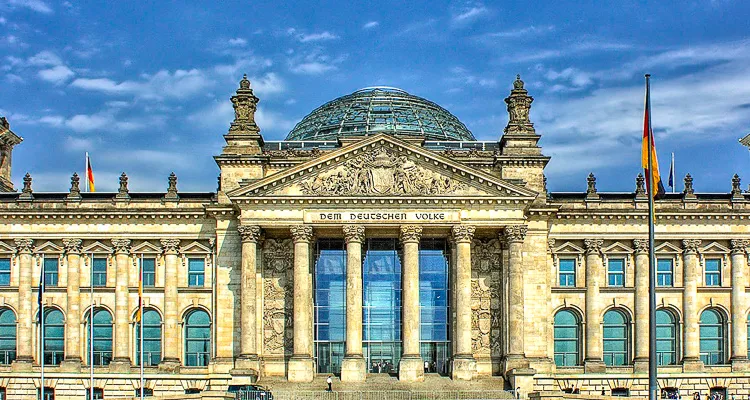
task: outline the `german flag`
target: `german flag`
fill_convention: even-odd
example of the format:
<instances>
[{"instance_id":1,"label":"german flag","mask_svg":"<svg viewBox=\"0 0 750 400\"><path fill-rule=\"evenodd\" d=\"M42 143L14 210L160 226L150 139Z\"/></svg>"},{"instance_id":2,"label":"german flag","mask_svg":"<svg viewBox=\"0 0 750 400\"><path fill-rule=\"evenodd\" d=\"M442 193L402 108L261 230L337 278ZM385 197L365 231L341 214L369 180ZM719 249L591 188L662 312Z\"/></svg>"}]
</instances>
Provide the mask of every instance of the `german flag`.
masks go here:
<instances>
[{"instance_id":1,"label":"german flag","mask_svg":"<svg viewBox=\"0 0 750 400\"><path fill-rule=\"evenodd\" d=\"M653 133L651 126L650 93L650 82L649 84L650 75L646 75L646 91L645 104L644 127L642 145L642 167L647 178L646 182L648 193L655 199L659 199L666 193L660 175ZM649 152L651 155L651 162L649 165ZM650 175L651 179L647 179ZM655 192L652 188L656 188Z\"/></svg>"},{"instance_id":2,"label":"german flag","mask_svg":"<svg viewBox=\"0 0 750 400\"><path fill-rule=\"evenodd\" d=\"M95 188L93 171L88 153L86 153L86 177L88 185L89 192L95 192Z\"/></svg>"}]
</instances>

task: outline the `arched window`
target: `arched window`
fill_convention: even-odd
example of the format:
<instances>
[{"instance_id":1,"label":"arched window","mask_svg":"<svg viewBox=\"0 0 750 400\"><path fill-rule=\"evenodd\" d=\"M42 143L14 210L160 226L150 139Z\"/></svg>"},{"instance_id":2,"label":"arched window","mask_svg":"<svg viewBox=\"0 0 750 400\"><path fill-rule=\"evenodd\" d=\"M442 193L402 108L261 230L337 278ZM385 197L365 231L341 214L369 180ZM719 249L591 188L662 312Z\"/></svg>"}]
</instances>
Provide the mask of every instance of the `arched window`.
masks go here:
<instances>
[{"instance_id":1,"label":"arched window","mask_svg":"<svg viewBox=\"0 0 750 400\"><path fill-rule=\"evenodd\" d=\"M93 365L98 366L108 366L112 359L113 335L112 315L105 308L95 308L93 316L93 353L89 353L89 358L93 354ZM90 326L88 326L89 318L86 318L87 324L86 333L89 338L87 345L87 351L91 352L91 335Z\"/></svg>"},{"instance_id":2,"label":"arched window","mask_svg":"<svg viewBox=\"0 0 750 400\"><path fill-rule=\"evenodd\" d=\"M701 313L699 325L700 325L700 355L701 359L705 365L717 365L725 363L725 321L723 316L718 310L712 309L707 309Z\"/></svg>"},{"instance_id":3,"label":"arched window","mask_svg":"<svg viewBox=\"0 0 750 400\"><path fill-rule=\"evenodd\" d=\"M162 332L161 317L156 310L145 308L143 315L143 346L144 350L143 359L145 366L152 366L161 363L161 350ZM140 365L140 348L141 344L140 337L140 321L135 324L136 351L135 360L136 365Z\"/></svg>"},{"instance_id":4,"label":"arched window","mask_svg":"<svg viewBox=\"0 0 750 400\"><path fill-rule=\"evenodd\" d=\"M659 309L656 313L656 335L657 361L658 365L672 365L676 363L677 335L677 331L676 318L672 312L664 309Z\"/></svg>"},{"instance_id":5,"label":"arched window","mask_svg":"<svg viewBox=\"0 0 750 400\"><path fill-rule=\"evenodd\" d=\"M49 308L44 311L44 361L45 365L59 365L62 361L64 357L64 317L60 310L53 308Z\"/></svg>"},{"instance_id":6,"label":"arched window","mask_svg":"<svg viewBox=\"0 0 750 400\"><path fill-rule=\"evenodd\" d=\"M572 366L579 365L580 359L580 327L579 320L575 313L569 310L561 310L554 316L554 358L557 366Z\"/></svg>"},{"instance_id":7,"label":"arched window","mask_svg":"<svg viewBox=\"0 0 750 400\"><path fill-rule=\"evenodd\" d=\"M185 319L185 366L207 366L210 358L210 319L208 313L202 310L195 310L188 313Z\"/></svg>"},{"instance_id":8,"label":"arched window","mask_svg":"<svg viewBox=\"0 0 750 400\"><path fill-rule=\"evenodd\" d=\"M619 366L626 365L629 361L628 353L629 333L627 316L621 310L610 310L605 313L603 321L603 354L605 364L609 366Z\"/></svg>"},{"instance_id":9,"label":"arched window","mask_svg":"<svg viewBox=\"0 0 750 400\"><path fill-rule=\"evenodd\" d=\"M5 308L0 310L0 364L10 364L16 357L16 317L12 310Z\"/></svg>"}]
</instances>

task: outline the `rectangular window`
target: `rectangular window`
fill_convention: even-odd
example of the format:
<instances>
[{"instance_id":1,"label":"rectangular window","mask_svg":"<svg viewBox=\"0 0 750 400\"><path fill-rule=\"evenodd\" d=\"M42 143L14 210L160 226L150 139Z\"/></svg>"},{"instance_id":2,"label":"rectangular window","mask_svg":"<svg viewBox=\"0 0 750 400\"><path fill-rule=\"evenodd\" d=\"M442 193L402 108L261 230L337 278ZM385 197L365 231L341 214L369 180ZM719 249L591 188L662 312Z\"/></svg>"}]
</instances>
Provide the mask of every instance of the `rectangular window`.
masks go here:
<instances>
[{"instance_id":1,"label":"rectangular window","mask_svg":"<svg viewBox=\"0 0 750 400\"><path fill-rule=\"evenodd\" d=\"M575 287L576 283L576 259L559 259L559 286L564 287Z\"/></svg>"},{"instance_id":2,"label":"rectangular window","mask_svg":"<svg viewBox=\"0 0 750 400\"><path fill-rule=\"evenodd\" d=\"M45 286L53 287L58 285L58 258L45 258L43 263L44 273L44 282Z\"/></svg>"},{"instance_id":3,"label":"rectangular window","mask_svg":"<svg viewBox=\"0 0 750 400\"><path fill-rule=\"evenodd\" d=\"M10 286L10 258L0 258L0 286Z\"/></svg>"},{"instance_id":4,"label":"rectangular window","mask_svg":"<svg viewBox=\"0 0 750 400\"><path fill-rule=\"evenodd\" d=\"M608 259L608 286L613 287L624 287L625 274L624 269L625 264L624 259Z\"/></svg>"},{"instance_id":5,"label":"rectangular window","mask_svg":"<svg viewBox=\"0 0 750 400\"><path fill-rule=\"evenodd\" d=\"M155 287L155 258L143 258L142 261L143 287Z\"/></svg>"},{"instance_id":6,"label":"rectangular window","mask_svg":"<svg viewBox=\"0 0 750 400\"><path fill-rule=\"evenodd\" d=\"M55 398L55 392L54 388L50 387L44 387L43 400L54 400ZM42 392L41 388L37 388L37 399L42 399Z\"/></svg>"},{"instance_id":7,"label":"rectangular window","mask_svg":"<svg viewBox=\"0 0 750 400\"><path fill-rule=\"evenodd\" d=\"M200 287L204 286L205 272L205 259L190 258L188 261L188 286L193 287Z\"/></svg>"},{"instance_id":8,"label":"rectangular window","mask_svg":"<svg viewBox=\"0 0 750 400\"><path fill-rule=\"evenodd\" d=\"M721 259L705 259L705 286L721 286Z\"/></svg>"},{"instance_id":9,"label":"rectangular window","mask_svg":"<svg viewBox=\"0 0 750 400\"><path fill-rule=\"evenodd\" d=\"M144 389L143 397L152 397L153 395L153 389L145 388ZM135 391L135 395L136 397L140 397L140 389L136 389Z\"/></svg>"},{"instance_id":10,"label":"rectangular window","mask_svg":"<svg viewBox=\"0 0 750 400\"><path fill-rule=\"evenodd\" d=\"M104 398L104 393L103 388L95 388L97 387L93 388L93 399L96 400L103 400ZM91 389L86 389L86 399L89 400L91 399Z\"/></svg>"},{"instance_id":11,"label":"rectangular window","mask_svg":"<svg viewBox=\"0 0 750 400\"><path fill-rule=\"evenodd\" d=\"M657 286L664 287L673 287L673 259L657 259Z\"/></svg>"},{"instance_id":12,"label":"rectangular window","mask_svg":"<svg viewBox=\"0 0 750 400\"><path fill-rule=\"evenodd\" d=\"M107 258L93 258L92 267L93 268L92 275L92 282L94 287L105 287L107 282Z\"/></svg>"}]
</instances>

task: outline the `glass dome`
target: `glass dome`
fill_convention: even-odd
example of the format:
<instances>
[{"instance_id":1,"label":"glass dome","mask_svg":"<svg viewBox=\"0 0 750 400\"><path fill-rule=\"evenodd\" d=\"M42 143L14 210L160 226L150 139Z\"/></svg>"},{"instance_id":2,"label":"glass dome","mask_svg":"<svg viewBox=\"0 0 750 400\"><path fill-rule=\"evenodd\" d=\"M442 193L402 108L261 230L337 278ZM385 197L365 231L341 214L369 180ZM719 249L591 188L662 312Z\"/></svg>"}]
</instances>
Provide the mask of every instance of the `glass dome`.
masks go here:
<instances>
[{"instance_id":1,"label":"glass dome","mask_svg":"<svg viewBox=\"0 0 750 400\"><path fill-rule=\"evenodd\" d=\"M335 140L343 137L362 136L383 133L397 135L423 136L426 140L475 141L473 134L452 114L438 105L421 97L412 95L403 90L389 87L372 87L358 90L348 95L337 98L319 107L302 119L286 137L287 141Z\"/></svg>"}]
</instances>

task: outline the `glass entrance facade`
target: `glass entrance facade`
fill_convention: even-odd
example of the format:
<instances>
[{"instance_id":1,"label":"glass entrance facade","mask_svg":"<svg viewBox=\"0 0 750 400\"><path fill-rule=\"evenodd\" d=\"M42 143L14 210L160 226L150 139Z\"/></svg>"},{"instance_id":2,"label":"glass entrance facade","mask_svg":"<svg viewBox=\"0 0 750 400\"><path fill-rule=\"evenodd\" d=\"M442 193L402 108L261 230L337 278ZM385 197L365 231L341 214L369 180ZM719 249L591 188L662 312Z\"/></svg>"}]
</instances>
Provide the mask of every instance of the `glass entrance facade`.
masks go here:
<instances>
[{"instance_id":1,"label":"glass entrance facade","mask_svg":"<svg viewBox=\"0 0 750 400\"><path fill-rule=\"evenodd\" d=\"M347 257L344 240L326 239L317 241L315 266L314 293L314 301L315 319L314 328L315 351L317 368L319 373L327 373L340 374L341 365L345 352L346 302L346 261Z\"/></svg>"},{"instance_id":2,"label":"glass entrance facade","mask_svg":"<svg viewBox=\"0 0 750 400\"><path fill-rule=\"evenodd\" d=\"M439 239L424 239L420 242L419 259L420 315L420 348L421 356L425 364L425 372L447 375L450 357L449 318L449 266L447 244L445 240Z\"/></svg>"}]
</instances>

